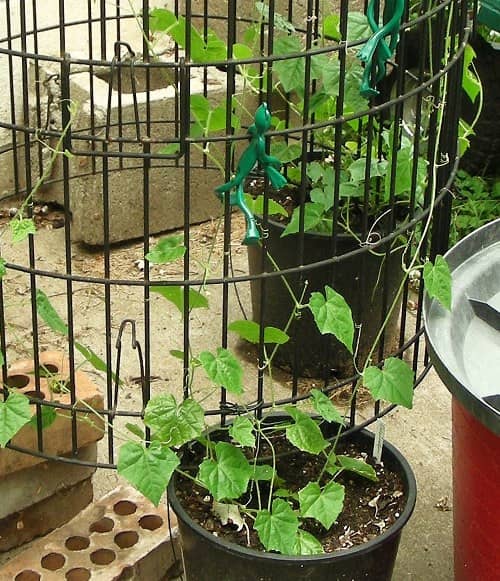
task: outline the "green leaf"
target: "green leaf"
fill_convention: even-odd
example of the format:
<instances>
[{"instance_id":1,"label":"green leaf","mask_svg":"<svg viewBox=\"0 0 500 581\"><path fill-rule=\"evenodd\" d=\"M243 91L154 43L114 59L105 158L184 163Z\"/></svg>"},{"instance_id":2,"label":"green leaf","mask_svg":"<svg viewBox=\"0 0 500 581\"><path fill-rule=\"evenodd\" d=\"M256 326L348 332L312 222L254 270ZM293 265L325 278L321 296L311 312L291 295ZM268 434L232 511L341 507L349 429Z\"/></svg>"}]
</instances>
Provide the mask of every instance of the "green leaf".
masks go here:
<instances>
[{"instance_id":1,"label":"green leaf","mask_svg":"<svg viewBox=\"0 0 500 581\"><path fill-rule=\"evenodd\" d=\"M6 261L5 259L0 257L0 279L4 277L5 276L7 272L6 267Z\"/></svg>"},{"instance_id":2,"label":"green leaf","mask_svg":"<svg viewBox=\"0 0 500 581\"><path fill-rule=\"evenodd\" d=\"M107 373L108 367L103 359L98 356L92 349L85 346L77 342L74 342L75 347L92 366L97 370L102 372ZM116 379L115 373L111 373L114 380Z\"/></svg>"},{"instance_id":3,"label":"green leaf","mask_svg":"<svg viewBox=\"0 0 500 581\"><path fill-rule=\"evenodd\" d=\"M359 40L368 39L372 34L372 32L366 16L362 13L352 11L348 15L347 38L349 42L353 42Z\"/></svg>"},{"instance_id":4,"label":"green leaf","mask_svg":"<svg viewBox=\"0 0 500 581\"><path fill-rule=\"evenodd\" d=\"M52 305L48 297L41 289L37 289L36 294L36 298L37 312L45 322L52 330L65 336L68 336L68 328ZM74 346L82 355L96 370L107 373L108 369L106 362L95 353L91 348L87 347L76 341L75 340ZM111 373L114 380L116 374Z\"/></svg>"},{"instance_id":5,"label":"green leaf","mask_svg":"<svg viewBox=\"0 0 500 581\"><path fill-rule=\"evenodd\" d=\"M325 286L325 295L319 292L313 292L308 305L313 315L314 319L321 334L333 334L348 350L352 355L353 351L354 329L354 324L350 307L342 296L329 286Z\"/></svg>"},{"instance_id":6,"label":"green leaf","mask_svg":"<svg viewBox=\"0 0 500 581\"><path fill-rule=\"evenodd\" d=\"M313 202L308 202L304 204L304 231L314 231L321 222L323 220L325 208L321 204ZM296 207L293 212L290 221L281 235L282 237L299 232L300 220L300 207Z\"/></svg>"},{"instance_id":7,"label":"green leaf","mask_svg":"<svg viewBox=\"0 0 500 581\"><path fill-rule=\"evenodd\" d=\"M222 386L228 391L232 393L239 394L243 392L243 387L242 383L243 375L243 370L240 363L229 349L218 347L216 355L208 351L204 351L200 353L199 358L201 364L207 375L214 383Z\"/></svg>"},{"instance_id":8,"label":"green leaf","mask_svg":"<svg viewBox=\"0 0 500 581\"><path fill-rule=\"evenodd\" d=\"M154 442L147 448L136 442L128 442L120 447L117 471L157 507L174 471L181 461L173 451Z\"/></svg>"},{"instance_id":9,"label":"green leaf","mask_svg":"<svg viewBox=\"0 0 500 581\"><path fill-rule=\"evenodd\" d=\"M303 93L304 86L305 62L305 58L293 58L274 62L273 71L277 76L286 93L295 90L300 94ZM297 35L292 36L291 35L277 38L274 45L274 55L285 55L299 53L303 51L302 45Z\"/></svg>"},{"instance_id":10,"label":"green leaf","mask_svg":"<svg viewBox=\"0 0 500 581\"><path fill-rule=\"evenodd\" d=\"M42 429L45 429L51 426L57 418L57 414L55 408L46 405L42 405L40 410L41 416L41 421ZM37 429L38 425L37 414L33 414L28 423L28 425L34 429Z\"/></svg>"},{"instance_id":11,"label":"green leaf","mask_svg":"<svg viewBox=\"0 0 500 581\"><path fill-rule=\"evenodd\" d=\"M262 216L264 212L264 197L262 194L254 198L249 194L244 194L246 204L252 213L258 215ZM280 215L288 217L288 214L284 207L273 199L268 199L268 215Z\"/></svg>"},{"instance_id":12,"label":"green leaf","mask_svg":"<svg viewBox=\"0 0 500 581\"><path fill-rule=\"evenodd\" d=\"M340 455L336 455L336 461L342 469L348 471L353 472L363 477L373 481L377 481L378 479L376 473L374 469L371 465L360 459L349 457L351 456Z\"/></svg>"},{"instance_id":13,"label":"green leaf","mask_svg":"<svg viewBox=\"0 0 500 581\"><path fill-rule=\"evenodd\" d=\"M184 312L184 288L181 286L151 286L150 291L161 295L166 299L175 305L182 315ZM188 301L189 299L189 309L204 308L208 308L208 300L203 294L189 287Z\"/></svg>"},{"instance_id":14,"label":"green leaf","mask_svg":"<svg viewBox=\"0 0 500 581\"><path fill-rule=\"evenodd\" d=\"M229 428L229 434L232 439L242 446L249 447L255 447L255 437L253 428L254 428L253 424L248 418L242 417L236 417L232 423Z\"/></svg>"},{"instance_id":15,"label":"green leaf","mask_svg":"<svg viewBox=\"0 0 500 581\"><path fill-rule=\"evenodd\" d=\"M178 142L175 142L167 144L158 150L158 153L164 155L172 155L178 153L180 150L180 143Z\"/></svg>"},{"instance_id":16,"label":"green leaf","mask_svg":"<svg viewBox=\"0 0 500 581\"><path fill-rule=\"evenodd\" d=\"M184 351L175 349L173 349L169 351L170 355L171 355L176 358L182 360L184 359Z\"/></svg>"},{"instance_id":17,"label":"green leaf","mask_svg":"<svg viewBox=\"0 0 500 581\"><path fill-rule=\"evenodd\" d=\"M145 436L143 429L140 428L137 424L133 424L133 423L128 422L125 424L125 428L130 432L136 436L143 440Z\"/></svg>"},{"instance_id":18,"label":"green leaf","mask_svg":"<svg viewBox=\"0 0 500 581\"><path fill-rule=\"evenodd\" d=\"M306 518L314 518L323 525L325 529L329 529L335 521L343 509L344 495L344 486L333 481L328 484L322 490L317 482L310 482L302 489L298 492L299 498L301 515Z\"/></svg>"},{"instance_id":19,"label":"green leaf","mask_svg":"<svg viewBox=\"0 0 500 581\"><path fill-rule=\"evenodd\" d=\"M299 529L297 535L296 542L294 548L294 554L299 555L313 555L325 553L324 552L322 545L313 535L306 531Z\"/></svg>"},{"instance_id":20,"label":"green leaf","mask_svg":"<svg viewBox=\"0 0 500 581\"><path fill-rule=\"evenodd\" d=\"M451 310L452 300L452 279L450 270L448 264L442 255L437 255L433 264L429 261L424 266L423 275L425 288L430 298L436 298L442 306L448 310Z\"/></svg>"},{"instance_id":21,"label":"green leaf","mask_svg":"<svg viewBox=\"0 0 500 581\"><path fill-rule=\"evenodd\" d=\"M273 22L275 29L290 33L294 33L295 29L294 25L284 18L280 13L274 12L274 17ZM269 22L269 6L264 2L255 2L256 11L259 13L260 18L265 22Z\"/></svg>"},{"instance_id":22,"label":"green leaf","mask_svg":"<svg viewBox=\"0 0 500 581\"><path fill-rule=\"evenodd\" d=\"M302 151L302 146L297 143L288 143L282 139L278 141L274 141L271 145L270 154L278 159L283 163L288 163L292 162L296 160L301 157Z\"/></svg>"},{"instance_id":23,"label":"green leaf","mask_svg":"<svg viewBox=\"0 0 500 581\"><path fill-rule=\"evenodd\" d=\"M256 344L259 342L260 330L260 325L254 321L242 320L234 321L228 325L228 330L235 332L243 339ZM264 328L264 343L269 344L269 343L282 345L289 341L289 336L281 330L275 327L270 326Z\"/></svg>"},{"instance_id":24,"label":"green leaf","mask_svg":"<svg viewBox=\"0 0 500 581\"><path fill-rule=\"evenodd\" d=\"M152 33L159 31L162 32L167 31L169 28L177 23L177 19L174 13L170 11L163 8L156 8L151 10L149 14L149 28Z\"/></svg>"},{"instance_id":25,"label":"green leaf","mask_svg":"<svg viewBox=\"0 0 500 581\"><path fill-rule=\"evenodd\" d=\"M253 52L251 48L245 44L235 43L232 48L233 54L233 58L238 60L249 59L253 57Z\"/></svg>"},{"instance_id":26,"label":"green leaf","mask_svg":"<svg viewBox=\"0 0 500 581\"><path fill-rule=\"evenodd\" d=\"M340 18L339 14L334 13L326 16L323 20L323 34L329 37L334 40L340 40L340 28L339 30L340 22Z\"/></svg>"},{"instance_id":27,"label":"green leaf","mask_svg":"<svg viewBox=\"0 0 500 581\"><path fill-rule=\"evenodd\" d=\"M166 446L178 446L183 444L200 436L204 428L204 415L203 408L195 401L189 398L178 404L172 394L163 394L154 397L149 401L146 407L144 421L145 425L152 429L154 439L159 441Z\"/></svg>"},{"instance_id":28,"label":"green leaf","mask_svg":"<svg viewBox=\"0 0 500 581\"><path fill-rule=\"evenodd\" d=\"M216 460L208 459L204 460L200 466L199 471L198 478L203 484L216 500L239 498L247 489L249 481L253 472L253 468L249 463L240 449L226 442L218 442L215 446L215 450Z\"/></svg>"},{"instance_id":29,"label":"green leaf","mask_svg":"<svg viewBox=\"0 0 500 581\"><path fill-rule=\"evenodd\" d=\"M313 406L320 416L328 422L333 422L341 424L344 424L344 418L341 413L337 410L328 396L324 393L317 389L312 389L310 393L313 401Z\"/></svg>"},{"instance_id":30,"label":"green leaf","mask_svg":"<svg viewBox=\"0 0 500 581\"><path fill-rule=\"evenodd\" d=\"M462 87L472 103L476 101L477 97L480 93L482 88L480 80L472 67L473 61L476 56L475 52L471 45L467 44L464 53L463 71L462 82Z\"/></svg>"},{"instance_id":31,"label":"green leaf","mask_svg":"<svg viewBox=\"0 0 500 581\"><path fill-rule=\"evenodd\" d=\"M31 420L32 414L28 398L21 394L15 393L11 393L5 401L0 401L0 448L4 448L9 441L14 437L21 428Z\"/></svg>"},{"instance_id":32,"label":"green leaf","mask_svg":"<svg viewBox=\"0 0 500 581\"><path fill-rule=\"evenodd\" d=\"M337 97L339 92L340 68L340 63L338 59L330 59L323 69L323 89L327 95L333 97Z\"/></svg>"},{"instance_id":33,"label":"green leaf","mask_svg":"<svg viewBox=\"0 0 500 581\"><path fill-rule=\"evenodd\" d=\"M146 254L145 258L150 262L156 264L166 264L174 261L183 256L184 256L186 249L183 243L183 236L169 236L159 240L154 248Z\"/></svg>"},{"instance_id":34,"label":"green leaf","mask_svg":"<svg viewBox=\"0 0 500 581\"><path fill-rule=\"evenodd\" d=\"M16 218L10 221L10 226L12 238L13 243L18 243L24 241L31 233L32 235L36 234L36 227L34 222L32 219L20 218Z\"/></svg>"},{"instance_id":35,"label":"green leaf","mask_svg":"<svg viewBox=\"0 0 500 581\"><path fill-rule=\"evenodd\" d=\"M366 368L363 374L363 383L370 391L375 400L382 399L395 404L399 404L411 409L413 400L413 383L414 375L412 369L405 362L398 358L390 357L385 360L383 369L373 366Z\"/></svg>"},{"instance_id":36,"label":"green leaf","mask_svg":"<svg viewBox=\"0 0 500 581\"><path fill-rule=\"evenodd\" d=\"M292 405L285 406L285 411L294 419L295 423L286 428L286 437L294 446L303 451L317 455L328 446L328 442L324 438L318 425L309 415L302 412Z\"/></svg>"},{"instance_id":37,"label":"green leaf","mask_svg":"<svg viewBox=\"0 0 500 581\"><path fill-rule=\"evenodd\" d=\"M278 498L273 500L271 512L266 509L259 511L254 523L254 527L257 531L260 540L268 552L274 550L281 553L290 555L294 553L299 525L299 521L296 515L288 503L282 499Z\"/></svg>"},{"instance_id":38,"label":"green leaf","mask_svg":"<svg viewBox=\"0 0 500 581\"><path fill-rule=\"evenodd\" d=\"M276 478L276 473L272 466L265 464L260 465L254 465L252 474L251 479L257 481L270 481L274 478Z\"/></svg>"},{"instance_id":39,"label":"green leaf","mask_svg":"<svg viewBox=\"0 0 500 581\"><path fill-rule=\"evenodd\" d=\"M68 333L68 329L66 325L55 310L46 294L41 289L37 289L36 294L36 302L37 312L48 326L54 331L66 336Z\"/></svg>"}]
</instances>

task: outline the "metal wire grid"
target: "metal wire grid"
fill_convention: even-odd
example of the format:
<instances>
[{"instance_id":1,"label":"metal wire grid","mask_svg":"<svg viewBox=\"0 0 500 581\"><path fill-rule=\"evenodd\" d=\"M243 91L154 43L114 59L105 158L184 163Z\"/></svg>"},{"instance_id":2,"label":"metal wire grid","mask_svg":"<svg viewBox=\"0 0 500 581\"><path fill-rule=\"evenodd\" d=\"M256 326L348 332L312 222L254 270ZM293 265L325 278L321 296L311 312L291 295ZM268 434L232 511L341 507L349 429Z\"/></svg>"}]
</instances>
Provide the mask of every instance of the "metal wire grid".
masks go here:
<instances>
[{"instance_id":1,"label":"metal wire grid","mask_svg":"<svg viewBox=\"0 0 500 581\"><path fill-rule=\"evenodd\" d=\"M285 56L273 54L277 2L270 1L268 18L260 22L260 57L236 61L231 50L253 19L238 16L238 2L229 0L225 15L216 10L214 2L196 3L197 13L189 0L181 7L187 27L196 22L206 36L214 22L225 25L228 59L215 62L196 63L191 60L189 34L183 52L176 44L168 62L153 59L149 45L149 2L143 1L140 7L144 32L141 61L135 61L135 54L123 33L124 23L136 18L121 2L88 1L86 18L71 21L67 16L69 3L59 0L57 23L39 27L41 4L6 0L4 10L6 33L0 41L0 55L7 60L10 118L1 120L0 127L10 133L11 141L0 153L11 156L14 179L13 196L28 196L44 167L42 142L61 139L63 148L78 158L90 160L89 174L101 176L103 220L103 276L78 275L73 267L71 209L72 181L86 174L77 174L68 157L62 157L60 176L46 180L47 187L56 182L62 187L66 218L64 227L65 265L61 270L39 268L36 235L28 238L27 265L22 260L7 263L8 271L24 273L29 277L32 345L36 390L40 392L39 327L35 298L37 289L46 278L60 280L64 285L68 330L69 386L75 383L74 289L79 282L103 287L104 311L106 408L101 413L107 420L108 458L99 467L115 467L113 420L117 417L140 417L150 396L152 341L150 287L180 285L184 288L183 346L184 352L182 392L189 395L188 356L191 333L188 299L189 289L200 285L222 287L220 346L228 346L230 289L250 280L259 280L264 298L266 282L273 277L300 274L303 281L311 270L330 265L335 287L335 264L375 250L388 254L393 240L418 228L430 213L434 213L432 234L422 245L422 258L446 250L450 214L448 189L456 167L456 139L460 96L462 55L468 35L466 2L422 2L418 16L410 15L408 7L394 66L395 96L387 95L359 113L344 114L347 50L364 42L318 45L320 1L308 0L296 29L304 36L306 51ZM416 102L413 142L416 161L419 155L422 126L427 123L427 154L429 173L423 208L417 208L415 201L417 170L413 163L409 222L399 226L394 219L394 184L391 184L391 233L377 241L337 256L337 228L331 236L331 258L314 264L304 263L304 226L302 218L297 251L300 267L252 275L234 275L231 262L231 215L228 202L225 206L222 267L219 275L207 279L191 276L191 237L190 210L193 195L190 177L194 168L214 168L209 156L194 160L193 149L206 144L207 138L190 136L190 104L193 70L203 78L203 95L209 95L209 71L223 71L226 89L226 131L209 139L223 148L225 178L234 171L234 143L246 141L246 126L236 133L232 127L232 97L236 92L239 66L250 64L272 75L273 62L297 58L305 59L303 116L300 125L269 133L269 140L280 136L300 144L303 173L300 188L301 200L306 200L305 162L315 146L314 132L326 128L333 132L334 171L340 175L342 132L348 122L365 118L368 150L379 137L376 121L390 115L395 125L404 120L405 106L412 98ZM186 249L182 277L152 281L147 260L141 280L113 277L111 263L109 177L113 172L134 168L142 171L143 254L150 252L150 171L156 166L182 167L184 222L182 232ZM47 80L41 69L54 66L62 104L72 100L71 75L83 71L89 78L90 109L88 126L63 132L71 121L67 107L60 107L60 120L51 124L48 118L50 107L44 105L40 85ZM338 53L340 77L335 117L318 122L308 109L316 88L311 72L312 55ZM393 354L411 358L418 386L429 369L428 357L423 356L421 308L417 310L414 322L407 318L406 304L409 294L408 281L403 291L398 349ZM129 327L139 363L142 406L130 411L119 408L119 382L124 331ZM141 338L135 320L124 319L115 334L112 322L112 292L118 287L142 289ZM173 117L164 119L153 117L151 101L152 75L157 70L174 78ZM45 405L71 412L73 457L60 461L86 464L78 460L77 416L88 411L80 406L71 387L71 405L43 401ZM108 107L104 124L98 119L94 97L95 74L109 71ZM259 411L272 405L265 392L263 364L263 339L261 335L252 406ZM408 54L408 30L432 39L432 55L425 41L411 71L405 68L403 56ZM130 75L134 114L132 122L124 122L121 83ZM224 420L241 411L221 390L219 406L206 412ZM361 422L356 416L357 399L352 400L351 429L360 429L393 408L375 404L371 417ZM9 352L3 282L0 286L0 346L4 354ZM68 49L68 39L76 30L88 48L87 58L75 58ZM438 106L442 97L440 81L447 76L449 88L442 133L438 133ZM59 37L57 57L46 54L40 48L44 35L55 31ZM134 74L139 70L144 72L146 105L139 109ZM322 386L327 393L355 383L357 376L333 382L325 376ZM44 451L43 425L38 421L38 450L14 449L47 458L55 458ZM340 33L346 37L349 9L348 2L339 3ZM297 9L292 1L279 4L287 20L295 23ZM298 377L294 373L290 396L276 403L299 400ZM265 86L261 83L259 100L272 102L272 81ZM180 150L174 154L158 153L160 146L178 142ZM155 127L169 126L170 137L155 136ZM365 212L360 239L366 239L370 226ZM340 200L336 181L333 214L338 217ZM116 120L111 117L111 94L117 95ZM6 356L2 371L4 385L8 385L8 361ZM266 202L262 222L264 230L269 220ZM441 162L433 173L434 151ZM174 2L174 13L181 14L180 2ZM379 358L384 358L383 339L379 348ZM33 86L35 103L27 98ZM285 121L290 121L291 111L287 106ZM390 305L385 301L381 321ZM430 206L433 191L437 193L434 205ZM365 185L364 200L366 205L369 192ZM34 398L39 413L42 403ZM116 73L117 87L111 87ZM444 60L447 45L450 57ZM124 59L124 50L133 60ZM262 298L261 313L266 307Z\"/></svg>"}]
</instances>

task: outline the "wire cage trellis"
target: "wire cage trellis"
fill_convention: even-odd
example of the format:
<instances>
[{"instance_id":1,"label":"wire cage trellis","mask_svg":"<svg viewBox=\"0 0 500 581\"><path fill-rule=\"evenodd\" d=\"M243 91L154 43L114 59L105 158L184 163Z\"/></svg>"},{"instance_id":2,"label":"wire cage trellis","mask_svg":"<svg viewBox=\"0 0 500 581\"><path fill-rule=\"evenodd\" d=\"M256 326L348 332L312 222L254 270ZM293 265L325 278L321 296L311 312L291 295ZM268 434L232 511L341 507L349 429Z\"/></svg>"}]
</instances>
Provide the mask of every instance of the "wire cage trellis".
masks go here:
<instances>
[{"instance_id":1,"label":"wire cage trellis","mask_svg":"<svg viewBox=\"0 0 500 581\"><path fill-rule=\"evenodd\" d=\"M359 318L377 295L376 324L391 318L392 336L383 331L372 355L380 365L388 355L404 358L413 365L416 386L430 369L422 341L421 288L412 277L396 277L402 295L393 307L387 263L401 264L415 247L420 263L446 249L449 223L449 187L456 167L463 52L468 38L467 3L462 0L426 0L403 5L397 48L378 79L376 70L366 75L357 54L372 33L362 3L271 0L267 3L192 0L165 2L55 1L51 3L5 0L2 4L0 51L4 94L0 122L3 204L2 262L7 270L0 283L0 336L4 397L14 388L24 389L9 366L18 359L33 359L29 395L37 413L36 445L29 447L11 441L11 449L66 462L87 463L78 458L81 416L90 414L75 390L81 365L103 389L106 444L97 466L116 467L116 444L127 423L139 418L152 394L164 392L186 397L199 386L193 379L193 350L230 347L242 353L246 397L236 400L222 388L213 396L207 414L222 423L249 409L259 413L273 406L306 398L312 384L334 397L341 392L350 394L360 375L356 367L339 374L328 358L335 345L318 336L319 363L312 371L299 362L310 344L298 316L283 371L266 369L267 346L264 330L278 302L287 302L275 290L285 278L299 293L320 268L335 289L342 264L350 264L354 285L366 291L353 307ZM274 117L265 136L266 150L279 157L298 204L296 234L282 238L293 255L291 262L275 258L269 248L277 198L267 176L254 169L247 183L248 191L264 196L256 213L263 241L249 250L254 267L249 270L241 240L246 230L240 214L232 211L229 195L219 201L213 188L231 179L245 145L256 108L267 102ZM323 168L321 196L330 195L330 216L322 235L325 251L311 260L307 255L307 205L311 200L311 168ZM43 429L45 408L54 408L72 418L71 455L50 448ZM66 402L44 391L48 365L44 353L57 349L64 352ZM157 234L176 229L183 250L176 261L163 266L148 258L157 246ZM359 396L350 399L349 428L359 429L387 413L392 406L367 407ZM237 342L230 323L253 317L261 325L254 343ZM369 256L377 256L375 285L362 279ZM373 187L378 193L383 219L372 219ZM359 94L363 82L378 88L366 97ZM341 244L351 225L355 235L347 248Z\"/></svg>"}]
</instances>

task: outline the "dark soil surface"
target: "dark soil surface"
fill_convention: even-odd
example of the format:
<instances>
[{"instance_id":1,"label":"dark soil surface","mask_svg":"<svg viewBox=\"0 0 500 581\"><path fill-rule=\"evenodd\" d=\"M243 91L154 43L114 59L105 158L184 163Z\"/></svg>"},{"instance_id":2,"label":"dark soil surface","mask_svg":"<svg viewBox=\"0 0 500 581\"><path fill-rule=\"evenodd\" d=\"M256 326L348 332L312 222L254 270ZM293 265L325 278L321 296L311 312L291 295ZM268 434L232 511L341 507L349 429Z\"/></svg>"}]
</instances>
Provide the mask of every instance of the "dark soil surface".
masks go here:
<instances>
[{"instance_id":1,"label":"dark soil surface","mask_svg":"<svg viewBox=\"0 0 500 581\"><path fill-rule=\"evenodd\" d=\"M362 459L374 466L379 481L374 482L352 473L344 472L335 480L345 486L344 510L329 530L324 529L322 525L313 519L306 519L301 526L320 540L326 553L362 544L376 537L387 530L400 517L406 502L403 483L399 475L384 468L383 464L376 464L367 452L356 447L352 444L344 444L340 441L336 452ZM181 477L177 478L178 499L193 520L215 535L235 544L260 550L264 550L252 525L251 519L245 519L250 531L244 527L238 531L236 527L230 524L223 526L218 518L211 512L212 498L206 490L193 484L191 480ZM289 490L296 492L318 477L322 466L321 458L306 453L287 450L281 458L277 457L277 474L284 479ZM283 450L276 450L278 456ZM251 499L248 506L253 506ZM289 446L285 441L284 446Z\"/></svg>"}]
</instances>

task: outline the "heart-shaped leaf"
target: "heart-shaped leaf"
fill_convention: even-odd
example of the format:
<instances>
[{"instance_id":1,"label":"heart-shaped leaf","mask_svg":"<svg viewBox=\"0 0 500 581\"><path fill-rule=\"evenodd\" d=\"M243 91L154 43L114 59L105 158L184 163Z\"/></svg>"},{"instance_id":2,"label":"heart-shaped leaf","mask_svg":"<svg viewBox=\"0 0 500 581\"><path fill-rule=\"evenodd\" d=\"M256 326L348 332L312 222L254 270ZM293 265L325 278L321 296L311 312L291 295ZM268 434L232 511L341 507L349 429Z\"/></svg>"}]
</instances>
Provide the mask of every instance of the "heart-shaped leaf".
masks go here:
<instances>
[{"instance_id":1,"label":"heart-shaped leaf","mask_svg":"<svg viewBox=\"0 0 500 581\"><path fill-rule=\"evenodd\" d=\"M176 454L168 448L161 446L158 442L154 442L147 448L136 442L128 442L120 447L117 469L119 473L154 504L158 505L174 471L180 462Z\"/></svg>"},{"instance_id":2,"label":"heart-shaped leaf","mask_svg":"<svg viewBox=\"0 0 500 581\"><path fill-rule=\"evenodd\" d=\"M318 328L322 334L333 334L340 342L344 344L351 354L353 354L354 324L350 307L342 296L329 286L325 286L325 294L318 292L313 292L308 305L312 313Z\"/></svg>"},{"instance_id":3,"label":"heart-shaped leaf","mask_svg":"<svg viewBox=\"0 0 500 581\"><path fill-rule=\"evenodd\" d=\"M284 408L290 416L294 419L295 423L286 428L286 437L292 444L301 450L313 454L319 454L322 450L328 446L328 442L324 438L318 425L309 415L302 412L293 406L289 405Z\"/></svg>"},{"instance_id":4,"label":"heart-shaped leaf","mask_svg":"<svg viewBox=\"0 0 500 581\"><path fill-rule=\"evenodd\" d=\"M344 497L345 489L341 484L332 481L322 489L317 482L309 482L304 488L299 491L299 498L301 514L304 517L310 517L316 519L328 530L335 521L343 508Z\"/></svg>"},{"instance_id":5,"label":"heart-shaped leaf","mask_svg":"<svg viewBox=\"0 0 500 581\"><path fill-rule=\"evenodd\" d=\"M385 360L382 370L375 366L371 366L366 369L363 374L363 383L369 390L375 400L382 399L411 409L413 400L413 385L414 373L407 363L397 358L390 357Z\"/></svg>"}]
</instances>

